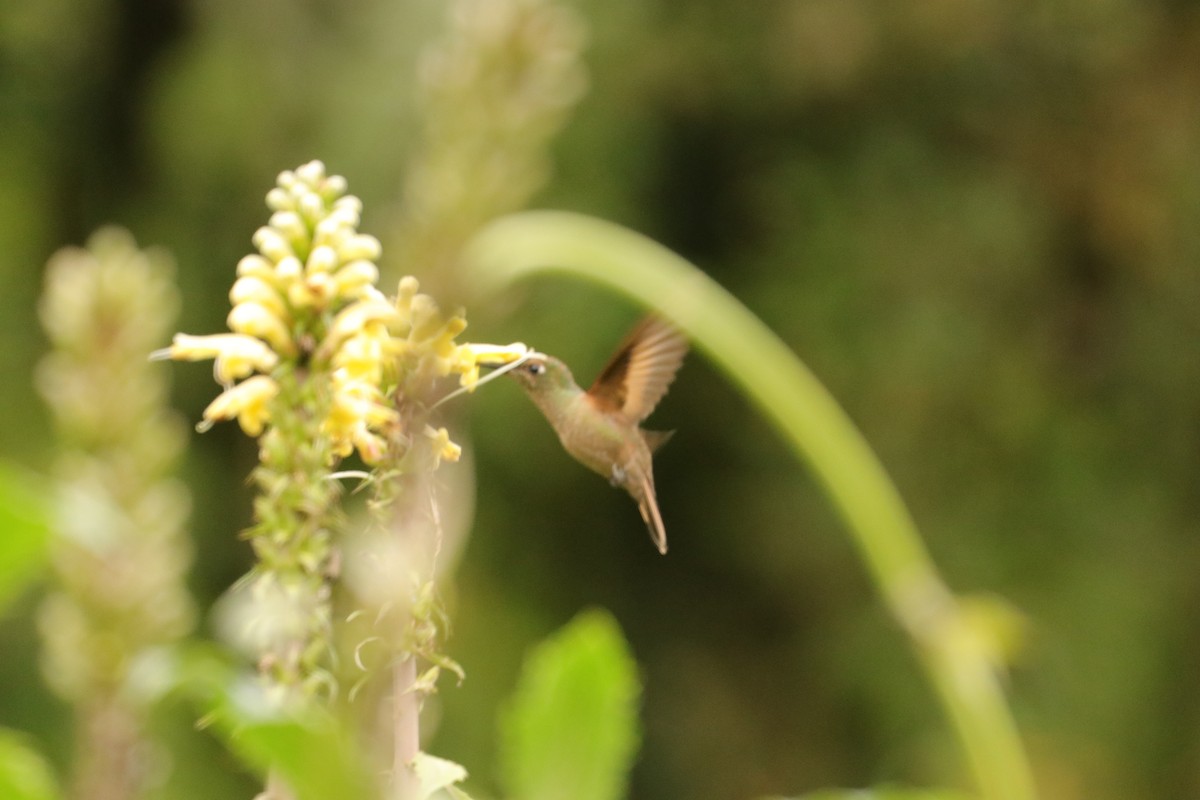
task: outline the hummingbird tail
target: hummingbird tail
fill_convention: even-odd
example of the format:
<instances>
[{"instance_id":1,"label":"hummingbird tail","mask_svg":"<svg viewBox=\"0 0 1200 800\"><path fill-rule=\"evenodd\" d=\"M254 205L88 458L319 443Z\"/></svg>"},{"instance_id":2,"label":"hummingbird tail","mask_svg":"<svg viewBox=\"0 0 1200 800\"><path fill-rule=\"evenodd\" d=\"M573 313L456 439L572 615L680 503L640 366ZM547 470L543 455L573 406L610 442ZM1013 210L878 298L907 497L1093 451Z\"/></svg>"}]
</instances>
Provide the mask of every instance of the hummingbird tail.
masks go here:
<instances>
[{"instance_id":1,"label":"hummingbird tail","mask_svg":"<svg viewBox=\"0 0 1200 800\"><path fill-rule=\"evenodd\" d=\"M674 435L675 431L655 431L642 429L641 433L651 453L655 452L665 444Z\"/></svg>"},{"instance_id":2,"label":"hummingbird tail","mask_svg":"<svg viewBox=\"0 0 1200 800\"><path fill-rule=\"evenodd\" d=\"M647 525L653 542L661 554L666 555L668 548L665 528L656 502L654 487L647 479L642 485L642 496L637 500L640 513Z\"/></svg>"}]
</instances>

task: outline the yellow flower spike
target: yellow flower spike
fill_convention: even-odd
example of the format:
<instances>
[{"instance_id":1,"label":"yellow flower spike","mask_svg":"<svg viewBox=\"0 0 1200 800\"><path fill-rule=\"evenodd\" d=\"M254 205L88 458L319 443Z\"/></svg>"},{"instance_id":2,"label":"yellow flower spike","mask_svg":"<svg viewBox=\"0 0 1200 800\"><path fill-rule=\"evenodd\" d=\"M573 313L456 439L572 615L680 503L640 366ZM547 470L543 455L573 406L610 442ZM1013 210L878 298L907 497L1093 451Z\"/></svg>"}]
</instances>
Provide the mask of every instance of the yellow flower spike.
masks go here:
<instances>
[{"instance_id":1,"label":"yellow flower spike","mask_svg":"<svg viewBox=\"0 0 1200 800\"><path fill-rule=\"evenodd\" d=\"M457 372L460 376L460 386L464 388L469 392L473 391L480 379L480 366L474 360L465 360L461 358L453 358L451 366L450 372Z\"/></svg>"},{"instance_id":2,"label":"yellow flower spike","mask_svg":"<svg viewBox=\"0 0 1200 800\"><path fill-rule=\"evenodd\" d=\"M332 203L332 215L337 216L350 213L352 221L352 227L357 227L363 208L361 199L355 195L350 195L342 194Z\"/></svg>"},{"instance_id":3,"label":"yellow flower spike","mask_svg":"<svg viewBox=\"0 0 1200 800\"><path fill-rule=\"evenodd\" d=\"M411 307L412 301L419 290L419 281L414 276L404 276L399 282L397 292L396 303L397 307L407 308Z\"/></svg>"},{"instance_id":4,"label":"yellow flower spike","mask_svg":"<svg viewBox=\"0 0 1200 800\"><path fill-rule=\"evenodd\" d=\"M342 175L333 175L328 177L322 182L321 194L326 201L344 196L348 188L348 182Z\"/></svg>"},{"instance_id":5,"label":"yellow flower spike","mask_svg":"<svg viewBox=\"0 0 1200 800\"><path fill-rule=\"evenodd\" d=\"M336 284L328 273L318 272L307 277L303 284L311 295L313 299L313 306L320 308L327 307L336 294Z\"/></svg>"},{"instance_id":6,"label":"yellow flower spike","mask_svg":"<svg viewBox=\"0 0 1200 800\"><path fill-rule=\"evenodd\" d=\"M353 447L358 450L360 456L366 465L374 465L379 463L385 454L387 449L385 440L381 437L364 428L360 428L355 431L352 437Z\"/></svg>"},{"instance_id":7,"label":"yellow flower spike","mask_svg":"<svg viewBox=\"0 0 1200 800\"><path fill-rule=\"evenodd\" d=\"M328 358L339 348L345 340L363 330L368 324L376 321L385 323L395 316L395 309L382 296L376 297L369 294L363 299L358 300L338 312L318 352L323 356Z\"/></svg>"},{"instance_id":8,"label":"yellow flower spike","mask_svg":"<svg viewBox=\"0 0 1200 800\"><path fill-rule=\"evenodd\" d=\"M378 386L382 379L387 337L386 327L380 326L381 331L374 330L373 326L346 340L335 354L333 360L335 367L344 372L352 379L368 381Z\"/></svg>"},{"instance_id":9,"label":"yellow flower spike","mask_svg":"<svg viewBox=\"0 0 1200 800\"><path fill-rule=\"evenodd\" d=\"M234 307L227 317L227 324L232 331L256 337L265 341L280 355L293 356L297 354L298 350L284 322L263 305L253 302L245 302Z\"/></svg>"},{"instance_id":10,"label":"yellow flower spike","mask_svg":"<svg viewBox=\"0 0 1200 800\"><path fill-rule=\"evenodd\" d=\"M274 286L262 278L253 276L245 276L236 280L230 290L229 297L231 304L235 306L247 302L253 302L261 304L278 317L285 318L288 314L282 298Z\"/></svg>"},{"instance_id":11,"label":"yellow flower spike","mask_svg":"<svg viewBox=\"0 0 1200 800\"><path fill-rule=\"evenodd\" d=\"M337 249L337 255L342 263L358 260L375 261L380 257L382 250L379 240L372 236L365 234L356 234L347 238Z\"/></svg>"},{"instance_id":12,"label":"yellow flower spike","mask_svg":"<svg viewBox=\"0 0 1200 800\"><path fill-rule=\"evenodd\" d=\"M305 309L323 306L320 297L309 285L307 281L297 281L289 284L287 290L288 303L295 309Z\"/></svg>"},{"instance_id":13,"label":"yellow flower spike","mask_svg":"<svg viewBox=\"0 0 1200 800\"><path fill-rule=\"evenodd\" d=\"M410 307L411 311L411 330L409 336L410 341L422 341L430 338L435 335L442 324L440 312L435 300L428 295L419 293L412 296Z\"/></svg>"},{"instance_id":14,"label":"yellow flower spike","mask_svg":"<svg viewBox=\"0 0 1200 800\"><path fill-rule=\"evenodd\" d=\"M255 277L273 285L277 285L276 266L270 261L259 254L252 254L243 257L237 264L236 273L238 277Z\"/></svg>"},{"instance_id":15,"label":"yellow flower spike","mask_svg":"<svg viewBox=\"0 0 1200 800\"><path fill-rule=\"evenodd\" d=\"M277 176L277 185L290 193L300 182L297 174L298 170L284 170Z\"/></svg>"},{"instance_id":16,"label":"yellow flower spike","mask_svg":"<svg viewBox=\"0 0 1200 800\"><path fill-rule=\"evenodd\" d=\"M287 287L300 280L303 274L303 266L299 259L294 256L287 256L276 264L274 272L281 287Z\"/></svg>"},{"instance_id":17,"label":"yellow flower spike","mask_svg":"<svg viewBox=\"0 0 1200 800\"><path fill-rule=\"evenodd\" d=\"M290 256L294 256L292 246L282 234L270 227L263 226L259 228L252 237L252 241L261 254L277 263Z\"/></svg>"},{"instance_id":18,"label":"yellow flower spike","mask_svg":"<svg viewBox=\"0 0 1200 800\"><path fill-rule=\"evenodd\" d=\"M457 346L453 340L468 326L464 318L455 316L447 320L437 332L430 337L427 346L437 358L448 362L454 357ZM447 374L450 368L449 362L440 374Z\"/></svg>"},{"instance_id":19,"label":"yellow flower spike","mask_svg":"<svg viewBox=\"0 0 1200 800\"><path fill-rule=\"evenodd\" d=\"M366 260L357 260L344 265L333 276L336 287L336 295L350 299L356 299L363 294L363 289L374 285L379 276L379 271L375 264Z\"/></svg>"},{"instance_id":20,"label":"yellow flower spike","mask_svg":"<svg viewBox=\"0 0 1200 800\"><path fill-rule=\"evenodd\" d=\"M326 178L326 167L322 161L315 159L297 168L294 172L296 178L307 186L315 188Z\"/></svg>"},{"instance_id":21,"label":"yellow flower spike","mask_svg":"<svg viewBox=\"0 0 1200 800\"><path fill-rule=\"evenodd\" d=\"M327 245L320 245L313 248L305 264L305 274L311 276L318 273L329 273L336 269L341 261L338 251Z\"/></svg>"},{"instance_id":22,"label":"yellow flower spike","mask_svg":"<svg viewBox=\"0 0 1200 800\"><path fill-rule=\"evenodd\" d=\"M325 213L325 206L323 200L316 193L305 192L294 202L301 216L309 222L322 221Z\"/></svg>"},{"instance_id":23,"label":"yellow flower spike","mask_svg":"<svg viewBox=\"0 0 1200 800\"><path fill-rule=\"evenodd\" d=\"M290 210L282 210L272 214L269 220L270 227L274 229L285 237L294 248L296 244L308 241L308 230L300 214Z\"/></svg>"},{"instance_id":24,"label":"yellow flower spike","mask_svg":"<svg viewBox=\"0 0 1200 800\"><path fill-rule=\"evenodd\" d=\"M256 375L226 390L216 397L203 412L203 422L197 426L197 430L206 431L217 421L237 418L240 426L247 434L253 437L260 435L269 419L268 405L280 389L274 380L264 375Z\"/></svg>"},{"instance_id":25,"label":"yellow flower spike","mask_svg":"<svg viewBox=\"0 0 1200 800\"><path fill-rule=\"evenodd\" d=\"M285 189L277 186L267 193L265 202L269 209L274 211L285 210L294 210L295 206L294 197Z\"/></svg>"}]
</instances>

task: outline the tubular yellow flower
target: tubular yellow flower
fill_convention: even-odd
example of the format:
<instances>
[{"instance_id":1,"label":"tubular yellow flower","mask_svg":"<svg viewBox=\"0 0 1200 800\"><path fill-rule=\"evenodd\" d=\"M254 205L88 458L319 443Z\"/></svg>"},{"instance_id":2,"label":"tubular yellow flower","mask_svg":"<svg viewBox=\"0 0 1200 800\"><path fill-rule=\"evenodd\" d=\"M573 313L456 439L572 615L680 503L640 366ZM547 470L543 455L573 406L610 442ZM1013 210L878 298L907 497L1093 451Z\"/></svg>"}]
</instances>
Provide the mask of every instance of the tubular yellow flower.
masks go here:
<instances>
[{"instance_id":1,"label":"tubular yellow flower","mask_svg":"<svg viewBox=\"0 0 1200 800\"><path fill-rule=\"evenodd\" d=\"M278 318L285 318L287 314L283 299L273 285L263 278L256 276L244 276L237 279L230 290L229 298L231 303L236 306L246 302L255 302L265 307Z\"/></svg>"},{"instance_id":2,"label":"tubular yellow flower","mask_svg":"<svg viewBox=\"0 0 1200 800\"><path fill-rule=\"evenodd\" d=\"M278 363L278 356L264 341L242 334L219 334L196 336L181 333L174 335L172 346L151 354L153 359L166 358L191 361L216 359L215 374L219 384L228 385L256 371L269 373Z\"/></svg>"},{"instance_id":3,"label":"tubular yellow flower","mask_svg":"<svg viewBox=\"0 0 1200 800\"><path fill-rule=\"evenodd\" d=\"M285 356L295 356L298 350L284 321L263 304L255 302L243 302L233 308L227 318L227 323L234 332L256 337L266 341L279 354Z\"/></svg>"},{"instance_id":4,"label":"tubular yellow flower","mask_svg":"<svg viewBox=\"0 0 1200 800\"><path fill-rule=\"evenodd\" d=\"M265 226L258 229L252 238L254 245L266 257L277 263L290 256L295 256L291 246L284 235L270 227Z\"/></svg>"},{"instance_id":5,"label":"tubular yellow flower","mask_svg":"<svg viewBox=\"0 0 1200 800\"><path fill-rule=\"evenodd\" d=\"M277 287L275 266L269 260L258 254L250 254L242 258L238 263L235 273L240 277L257 277L272 285Z\"/></svg>"},{"instance_id":6,"label":"tubular yellow flower","mask_svg":"<svg viewBox=\"0 0 1200 800\"><path fill-rule=\"evenodd\" d=\"M362 331L375 322L388 322L396 317L396 310L381 296L369 295L347 306L339 312L331 325L318 354L326 357L332 357L347 339Z\"/></svg>"},{"instance_id":7,"label":"tubular yellow flower","mask_svg":"<svg viewBox=\"0 0 1200 800\"><path fill-rule=\"evenodd\" d=\"M363 294L363 290L368 287L373 287L379 276L378 269L373 262L366 260L357 260L346 264L334 274L333 278L337 293L341 296L351 298L358 298Z\"/></svg>"},{"instance_id":8,"label":"tubular yellow flower","mask_svg":"<svg viewBox=\"0 0 1200 800\"><path fill-rule=\"evenodd\" d=\"M465 343L456 347L450 360L451 371L460 375L460 385L472 392L479 381L481 365L497 366L511 363L528 354L528 347L522 343L514 343L507 345L498 345Z\"/></svg>"},{"instance_id":9,"label":"tubular yellow flower","mask_svg":"<svg viewBox=\"0 0 1200 800\"><path fill-rule=\"evenodd\" d=\"M216 397L203 412L204 421L197 428L203 431L208 429L216 421L236 418L243 431L253 437L259 436L270 418L269 403L278 394L279 386L273 379L263 375L255 375L226 390Z\"/></svg>"},{"instance_id":10,"label":"tubular yellow flower","mask_svg":"<svg viewBox=\"0 0 1200 800\"><path fill-rule=\"evenodd\" d=\"M461 447L450 440L448 430L443 427L435 429L427 425L423 432L426 437L430 439L435 468L441 460L457 462L461 456Z\"/></svg>"},{"instance_id":11,"label":"tubular yellow flower","mask_svg":"<svg viewBox=\"0 0 1200 800\"><path fill-rule=\"evenodd\" d=\"M377 260L381 254L381 245L375 237L363 234L356 234L346 238L337 248L337 254L340 261L344 263L358 260L373 261Z\"/></svg>"},{"instance_id":12,"label":"tubular yellow flower","mask_svg":"<svg viewBox=\"0 0 1200 800\"><path fill-rule=\"evenodd\" d=\"M365 462L369 464L377 463L384 453L385 441L373 431L399 422L399 412L385 403L385 398L376 383L353 379L345 369L339 369L334 372L334 391L330 409L321 428L330 437L335 453L343 457L349 455L356 447Z\"/></svg>"},{"instance_id":13,"label":"tubular yellow flower","mask_svg":"<svg viewBox=\"0 0 1200 800\"><path fill-rule=\"evenodd\" d=\"M388 356L389 337L386 326L380 322L367 325L355 335L345 341L334 356L333 362L338 371L335 375L335 380L340 372L356 380L367 381L377 386L382 386L385 360Z\"/></svg>"},{"instance_id":14,"label":"tubular yellow flower","mask_svg":"<svg viewBox=\"0 0 1200 800\"><path fill-rule=\"evenodd\" d=\"M319 245L312 250L305 264L305 273L310 276L319 273L330 273L336 268L339 262L339 252L329 245Z\"/></svg>"}]
</instances>

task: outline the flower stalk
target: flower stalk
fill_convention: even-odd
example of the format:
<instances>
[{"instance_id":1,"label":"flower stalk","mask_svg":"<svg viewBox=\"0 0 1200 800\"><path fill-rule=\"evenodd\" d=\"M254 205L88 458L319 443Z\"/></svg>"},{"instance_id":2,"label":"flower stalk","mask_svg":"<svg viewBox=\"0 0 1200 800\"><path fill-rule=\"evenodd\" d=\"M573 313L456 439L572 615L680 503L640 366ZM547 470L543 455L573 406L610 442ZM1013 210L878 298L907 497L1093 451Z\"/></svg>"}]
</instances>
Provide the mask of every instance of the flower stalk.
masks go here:
<instances>
[{"instance_id":1,"label":"flower stalk","mask_svg":"<svg viewBox=\"0 0 1200 800\"><path fill-rule=\"evenodd\" d=\"M525 346L471 345L455 341L467 326L461 313L445 314L411 277L401 280L395 296L388 298L376 286L381 248L376 238L358 232L361 204L340 176L328 175L322 162L314 161L282 174L266 199L273 215L252 237L257 252L241 259L230 295L229 332L205 336L179 335L153 358L214 361L214 377L224 390L204 411L200 431L222 420L234 420L259 444L254 525L246 534L258 560L231 604L234 635L250 650L268 687L280 701L329 700L339 694L332 668L334 641L333 595L342 560L339 532L344 526L336 468L354 454L369 468L375 534L361 560L386 567L383 575L350 574L347 588L362 613L392 626L379 637L394 644L395 782L402 787L411 781L417 756L419 697L432 689L438 667L454 664L438 653L439 619L432 584L439 537L422 537L409 527L409 511L422 497L409 489L444 462L457 460L461 451L446 429L433 426L430 412L444 379L454 378L468 391L478 384L480 365L521 358ZM287 798L287 787L273 774L263 797ZM417 658L434 663L433 673L417 676Z\"/></svg>"}]
</instances>

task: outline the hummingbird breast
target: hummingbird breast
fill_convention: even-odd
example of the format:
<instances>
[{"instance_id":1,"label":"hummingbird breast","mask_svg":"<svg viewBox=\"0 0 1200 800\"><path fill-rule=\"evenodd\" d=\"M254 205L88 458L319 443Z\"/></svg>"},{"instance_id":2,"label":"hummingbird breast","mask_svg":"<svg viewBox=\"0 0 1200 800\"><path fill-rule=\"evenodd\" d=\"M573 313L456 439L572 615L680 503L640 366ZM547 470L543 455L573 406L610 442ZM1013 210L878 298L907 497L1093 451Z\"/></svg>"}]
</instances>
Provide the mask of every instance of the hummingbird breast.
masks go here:
<instances>
[{"instance_id":1,"label":"hummingbird breast","mask_svg":"<svg viewBox=\"0 0 1200 800\"><path fill-rule=\"evenodd\" d=\"M624 488L636 497L642 495L645 477L650 474L651 453L636 423L622 419L617 415L597 410L586 395L581 395L576 401L579 405L577 413L565 415L561 425L556 427L561 442L570 455L614 485Z\"/></svg>"}]
</instances>

